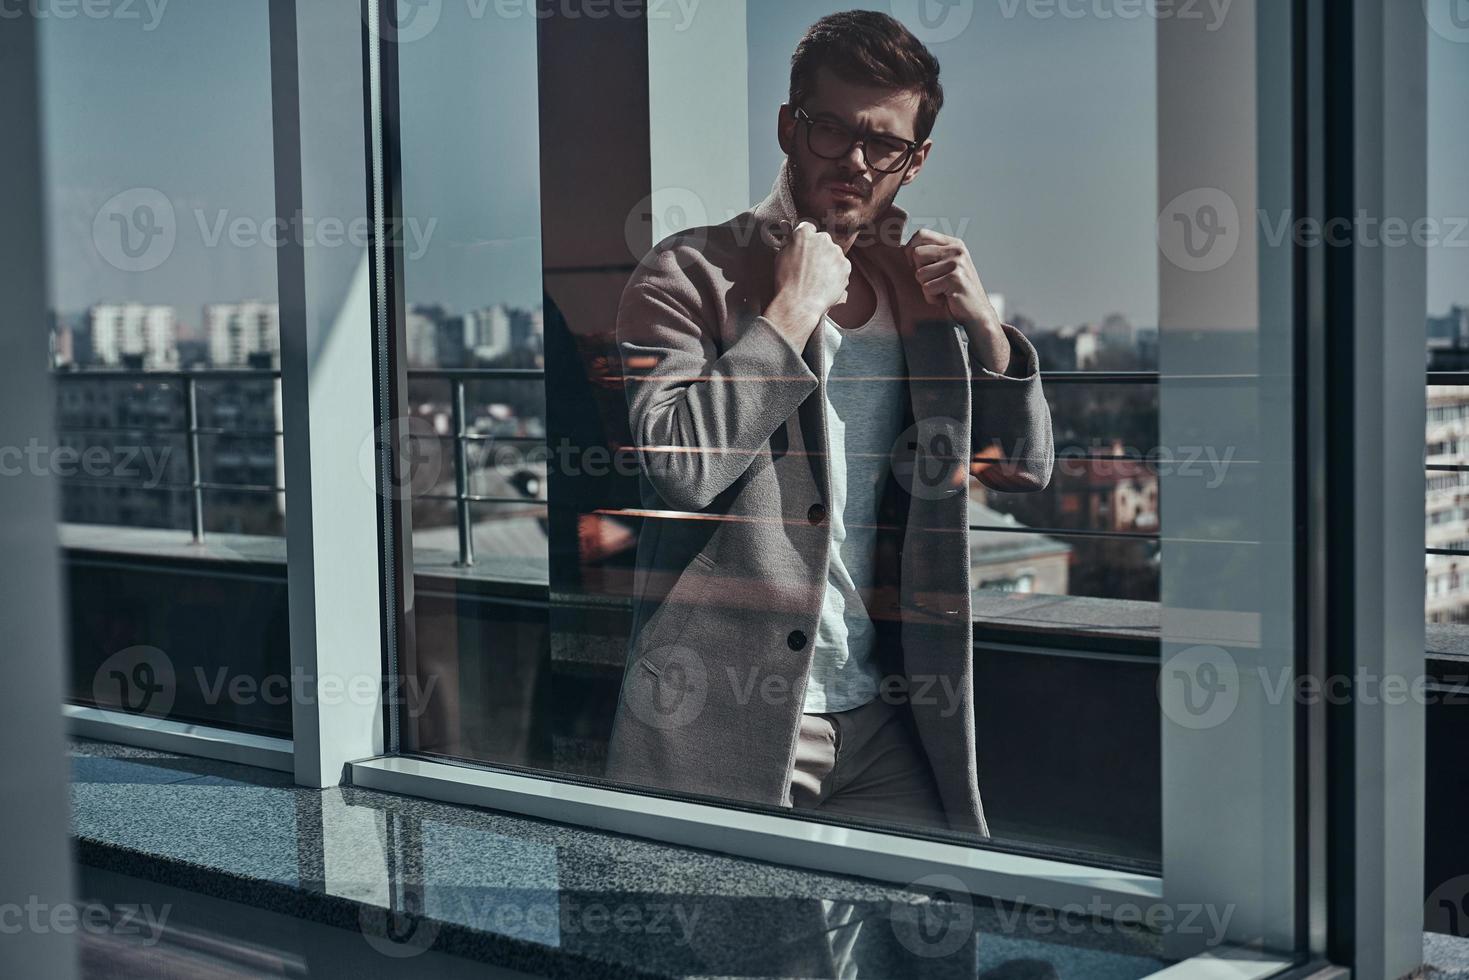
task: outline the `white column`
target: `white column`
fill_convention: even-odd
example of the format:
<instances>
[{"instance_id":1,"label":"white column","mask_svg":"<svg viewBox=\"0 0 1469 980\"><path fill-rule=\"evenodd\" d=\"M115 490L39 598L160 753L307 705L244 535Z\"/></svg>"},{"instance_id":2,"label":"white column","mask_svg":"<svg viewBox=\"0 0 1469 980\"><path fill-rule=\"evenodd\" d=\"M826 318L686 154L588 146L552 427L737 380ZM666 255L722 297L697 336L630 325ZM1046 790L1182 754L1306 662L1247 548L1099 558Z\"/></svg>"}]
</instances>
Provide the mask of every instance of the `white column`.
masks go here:
<instances>
[{"instance_id":1,"label":"white column","mask_svg":"<svg viewBox=\"0 0 1469 980\"><path fill-rule=\"evenodd\" d=\"M1158 73L1160 336L1159 444L1180 461L1202 451L1211 464L1160 469L1162 554L1160 674L1164 896L1183 915L1202 908L1229 925L1223 938L1207 930L1175 930L1166 937L1170 956L1196 955L1217 938L1279 952L1294 949L1295 827L1294 700L1278 687L1291 679L1295 664L1294 507L1291 249L1268 246L1260 216L1275 220L1289 208L1291 186L1289 45L1289 5L1238 0L1219 24L1182 17L1158 20Z\"/></svg>"},{"instance_id":2,"label":"white column","mask_svg":"<svg viewBox=\"0 0 1469 980\"><path fill-rule=\"evenodd\" d=\"M360 233L368 219L368 175L364 117L363 16L358 0L271 0L277 212L286 221L300 212L305 220L278 253L292 669L301 683L292 684L296 782L313 787L338 784L346 762L381 754L383 743L381 692L382 661L377 494L359 459L374 430L374 342L370 253Z\"/></svg>"}]
</instances>

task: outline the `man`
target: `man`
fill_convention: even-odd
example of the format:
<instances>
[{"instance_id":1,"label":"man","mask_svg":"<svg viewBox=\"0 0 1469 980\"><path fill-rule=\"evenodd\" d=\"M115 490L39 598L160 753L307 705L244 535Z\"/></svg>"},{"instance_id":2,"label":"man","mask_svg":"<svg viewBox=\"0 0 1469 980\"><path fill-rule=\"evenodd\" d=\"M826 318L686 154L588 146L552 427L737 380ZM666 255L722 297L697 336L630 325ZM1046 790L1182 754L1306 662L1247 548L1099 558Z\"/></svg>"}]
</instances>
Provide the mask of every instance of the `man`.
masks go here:
<instances>
[{"instance_id":1,"label":"man","mask_svg":"<svg viewBox=\"0 0 1469 980\"><path fill-rule=\"evenodd\" d=\"M778 113L778 138L786 159L769 198L723 225L689 230L656 245L626 288L616 323L632 431L641 456L644 527L639 543L633 630L606 772L610 779L662 789L988 835L978 785L973 717L967 486L969 475L1000 491L1034 491L1048 485L1054 453L1035 349L1018 330L999 321L963 241L925 229L901 241L906 214L893 203L900 189L917 179L934 145L929 137L943 100L937 59L896 20L875 12L853 11L824 18L811 27L793 56L789 102Z\"/></svg>"}]
</instances>

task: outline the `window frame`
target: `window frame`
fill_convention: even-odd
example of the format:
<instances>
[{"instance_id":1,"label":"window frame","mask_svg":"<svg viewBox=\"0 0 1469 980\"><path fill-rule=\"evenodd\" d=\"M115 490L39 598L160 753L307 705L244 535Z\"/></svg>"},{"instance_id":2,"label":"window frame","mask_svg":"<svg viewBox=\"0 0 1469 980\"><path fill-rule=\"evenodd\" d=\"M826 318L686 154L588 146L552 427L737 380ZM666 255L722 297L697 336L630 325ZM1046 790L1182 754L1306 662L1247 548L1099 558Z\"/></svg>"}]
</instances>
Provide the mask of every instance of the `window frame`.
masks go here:
<instances>
[{"instance_id":1,"label":"window frame","mask_svg":"<svg viewBox=\"0 0 1469 980\"><path fill-rule=\"evenodd\" d=\"M449 761L417 755L400 743L398 752L351 764L353 783L385 790L459 802L800 866L850 873L860 866L862 875L911 883L936 870L956 876L974 893L1016 902L1069 904L1098 898L1107 903L1168 902L1163 876L1080 865L1021 853L1021 849L1000 841L965 845L846 826L838 827L805 817L781 816L731 805L717 805L625 787L616 788L555 773L530 773L509 767L464 760ZM381 99L383 196L389 217L401 214L401 157L390 136L396 132L398 69L394 44L382 40L371 70L379 74L370 87ZM406 383L406 360L392 357L404 334L404 298L399 294L385 297L397 316L392 335L378 338L400 369L396 385ZM377 39L394 36L387 4L364 0L367 22L380 24ZM411 541L395 565L406 577L411 557ZM541 46L546 48L548 23L556 20L555 13L541 22ZM1252 921L1266 921L1274 909L1258 906ZM1271 961L1270 973L1288 966L1287 960ZM403 501L396 501L396 512L406 525ZM402 285L401 267L391 282ZM1282 764L1294 767L1294 751ZM1190 880L1193 891L1206 882Z\"/></svg>"},{"instance_id":2,"label":"window frame","mask_svg":"<svg viewBox=\"0 0 1469 980\"><path fill-rule=\"evenodd\" d=\"M376 230L370 247L343 267L287 246L280 255L283 385L293 666L316 678L337 672L375 678L383 686L413 658L411 529L388 479L405 411L407 358L403 349L402 254L388 233L401 195L394 54L389 0L270 0L278 213L361 214ZM1299 674L1317 677L1369 663L1388 670L1409 665L1399 640L1413 636L1405 608L1422 628L1421 589L1388 582L1381 562L1350 560L1364 555L1414 556L1423 549L1410 527L1387 527L1387 487L1372 481L1393 449L1358 440L1362 433L1422 429L1422 414L1410 419L1409 381L1423 397L1421 350L1373 363L1368 356L1396 353L1384 335L1382 310L1412 313L1415 299L1403 294L1415 256L1377 254L1356 246L1329 254L1297 247L1293 315L1302 384L1297 384ZM1040 904L1106 896L1116 902L1164 896L1161 877L1095 869L987 847L971 847L771 815L465 764L428 761L407 754L391 704L370 706L295 704L293 740L267 747L277 760L288 750L297 782L310 787L354 783L844 873L910 882L937 869L959 873L976 894ZM1421 820L1398 812L1405 782L1422 802L1422 747L1405 738L1422 715L1349 705L1339 710L1300 710L1296 722L1292 921L1303 974L1322 972L1328 959L1376 976L1404 960L1403 943L1419 935ZM1416 7L1383 0L1291 0L1285 43L1292 49L1293 201L1305 215L1353 214L1361 204L1412 208L1414 156L1426 152L1409 64L1428 27ZM87 719L120 741L158 737L156 745L197 754L238 751L239 733L154 731L110 719ZM352 479L365 419L376 425L380 486ZM342 165L341 130L322 121L351 119L363 151L355 164ZM1284 961L1250 964L1243 954L1230 976L1263 976L1285 967ZM1390 761L1353 750L1375 736L1388 740ZM362 525L371 521L380 533L364 551ZM327 345L332 326L342 326L348 342ZM1186 962L1157 975L1189 975Z\"/></svg>"}]
</instances>

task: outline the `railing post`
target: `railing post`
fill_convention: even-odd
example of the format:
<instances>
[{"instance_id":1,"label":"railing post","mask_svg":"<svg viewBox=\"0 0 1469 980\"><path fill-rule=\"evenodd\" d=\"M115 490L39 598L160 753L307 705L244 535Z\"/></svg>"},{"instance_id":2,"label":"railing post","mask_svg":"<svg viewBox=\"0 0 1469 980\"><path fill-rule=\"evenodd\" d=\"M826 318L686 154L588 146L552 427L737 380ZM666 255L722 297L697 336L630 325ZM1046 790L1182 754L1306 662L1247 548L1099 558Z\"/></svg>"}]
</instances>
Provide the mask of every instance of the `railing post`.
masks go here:
<instances>
[{"instance_id":1,"label":"railing post","mask_svg":"<svg viewBox=\"0 0 1469 980\"><path fill-rule=\"evenodd\" d=\"M459 567L468 567L474 565L474 553L470 515L468 461L465 398L465 383L462 377L456 376L451 379L452 393L452 424L454 443L456 498L456 507L459 543Z\"/></svg>"},{"instance_id":2,"label":"railing post","mask_svg":"<svg viewBox=\"0 0 1469 980\"><path fill-rule=\"evenodd\" d=\"M284 420L283 381L280 371L273 373L272 384L274 403L273 414L275 433L273 439L273 446L276 462L275 485L278 489L275 496L277 513L284 516L286 507L285 481Z\"/></svg>"},{"instance_id":3,"label":"railing post","mask_svg":"<svg viewBox=\"0 0 1469 980\"><path fill-rule=\"evenodd\" d=\"M195 544L203 542L204 531L202 484L200 468L199 435L197 400L197 387L195 379L191 374L182 373L186 414L186 434L188 449L189 478L191 491L191 519L193 540Z\"/></svg>"}]
</instances>

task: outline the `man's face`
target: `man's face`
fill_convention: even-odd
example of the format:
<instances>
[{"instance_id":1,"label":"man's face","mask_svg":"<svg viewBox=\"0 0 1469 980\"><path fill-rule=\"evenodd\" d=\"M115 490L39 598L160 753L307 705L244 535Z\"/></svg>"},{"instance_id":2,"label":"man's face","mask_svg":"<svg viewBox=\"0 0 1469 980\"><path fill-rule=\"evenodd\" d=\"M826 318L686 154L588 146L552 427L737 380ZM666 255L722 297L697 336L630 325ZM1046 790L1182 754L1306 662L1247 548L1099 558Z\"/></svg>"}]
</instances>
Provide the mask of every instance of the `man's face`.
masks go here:
<instances>
[{"instance_id":1,"label":"man's face","mask_svg":"<svg viewBox=\"0 0 1469 980\"><path fill-rule=\"evenodd\" d=\"M917 92L876 88L845 82L826 69L820 69L814 91L801 107L783 106L779 124L780 143L789 158L793 199L799 215L836 237L850 236L874 222L893 202L899 189L917 176L932 144L926 140L903 170L888 174L874 169L867 163L861 146L854 146L841 159L825 159L811 151L806 123L795 118L795 107L816 120L834 122L863 135L888 135L908 142L915 138L920 97Z\"/></svg>"}]
</instances>

